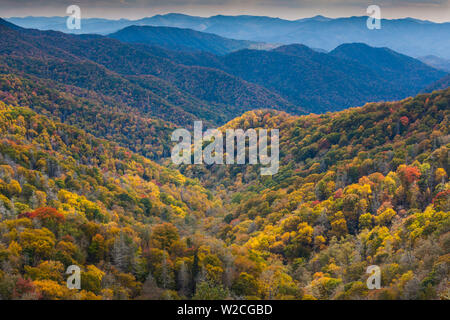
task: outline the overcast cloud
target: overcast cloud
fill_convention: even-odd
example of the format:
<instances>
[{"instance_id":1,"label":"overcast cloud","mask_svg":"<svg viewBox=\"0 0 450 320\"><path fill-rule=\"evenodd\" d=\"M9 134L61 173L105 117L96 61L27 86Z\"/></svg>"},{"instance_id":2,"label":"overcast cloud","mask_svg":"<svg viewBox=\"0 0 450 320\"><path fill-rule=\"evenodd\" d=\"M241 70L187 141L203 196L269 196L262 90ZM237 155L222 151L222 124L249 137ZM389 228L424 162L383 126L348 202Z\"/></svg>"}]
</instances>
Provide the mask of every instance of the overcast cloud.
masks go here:
<instances>
[{"instance_id":1,"label":"overcast cloud","mask_svg":"<svg viewBox=\"0 0 450 320\"><path fill-rule=\"evenodd\" d=\"M134 19L166 13L175 12L203 16L209 16L218 14L231 15L245 14L274 16L289 19L295 19L313 16L319 14L331 17L365 15L367 6L371 4L378 4L382 10L382 18L394 18L411 17L441 22L450 20L450 0L433 0L429 1L417 0L381 0L367 1L349 0L345 1L341 0L107 0L82 0L74 1L48 0L44 1L34 0L0 0L0 16L4 17L19 16L64 16L66 7L72 4L80 5L84 17L126 18Z\"/></svg>"}]
</instances>

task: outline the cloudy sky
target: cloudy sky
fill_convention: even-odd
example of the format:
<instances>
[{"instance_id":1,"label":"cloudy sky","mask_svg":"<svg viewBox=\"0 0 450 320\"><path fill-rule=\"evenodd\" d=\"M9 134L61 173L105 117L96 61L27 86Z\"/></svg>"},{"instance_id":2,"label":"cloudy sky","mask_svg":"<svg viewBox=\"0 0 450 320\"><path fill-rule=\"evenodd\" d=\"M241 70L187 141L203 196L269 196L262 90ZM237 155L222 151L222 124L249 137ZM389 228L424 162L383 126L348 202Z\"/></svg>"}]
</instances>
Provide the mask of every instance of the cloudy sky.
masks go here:
<instances>
[{"instance_id":1,"label":"cloudy sky","mask_svg":"<svg viewBox=\"0 0 450 320\"><path fill-rule=\"evenodd\" d=\"M153 15L174 12L202 16L209 16L218 14L231 15L247 14L254 15L264 15L289 19L296 19L313 16L319 14L330 17L337 17L359 15L366 15L366 9L370 4L375 4L381 7L382 18L395 18L410 17L440 22L450 21L450 0L370 0L366 1L354 0L223 0L93 0L0 0L0 16L4 17L19 16L65 16L66 8L70 5L75 4L80 6L82 11L82 17L126 18L135 19Z\"/></svg>"}]
</instances>

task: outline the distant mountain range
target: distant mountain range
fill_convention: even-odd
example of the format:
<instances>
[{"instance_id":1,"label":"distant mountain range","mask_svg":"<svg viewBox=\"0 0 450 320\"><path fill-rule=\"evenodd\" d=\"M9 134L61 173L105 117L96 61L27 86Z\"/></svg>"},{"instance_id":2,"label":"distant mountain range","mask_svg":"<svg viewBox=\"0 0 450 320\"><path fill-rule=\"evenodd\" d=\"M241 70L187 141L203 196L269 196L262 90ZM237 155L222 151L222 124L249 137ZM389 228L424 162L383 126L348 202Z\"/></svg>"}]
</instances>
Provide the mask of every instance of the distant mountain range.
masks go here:
<instances>
[{"instance_id":1,"label":"distant mountain range","mask_svg":"<svg viewBox=\"0 0 450 320\"><path fill-rule=\"evenodd\" d=\"M363 104L368 101L379 101L393 99L400 99L417 93L425 87L443 77L446 73L435 69L419 61L386 48L374 48L364 44L356 43L342 45L329 53L322 53L302 45L288 45L269 50L239 50L223 56L219 56L206 53L179 53L147 46L141 48L154 55L164 57L183 65L200 66L222 70L227 73L264 87L278 94L294 105L299 105L311 112L323 112L340 109ZM148 27L133 27L136 35L140 35L139 29ZM152 43L156 44L159 37L155 37ZM190 41L185 36L183 41ZM173 29L178 30L183 33L182 29ZM196 43L194 38L191 43ZM137 41L143 43L143 39Z\"/></svg>"},{"instance_id":2,"label":"distant mountain range","mask_svg":"<svg viewBox=\"0 0 450 320\"><path fill-rule=\"evenodd\" d=\"M97 36L79 36L50 31L42 31L18 28L0 19L0 69L3 73L20 75L27 78L35 77L91 91L110 97L114 101L132 108L142 116L158 118L178 124L192 124L194 119L202 119L211 123L222 123L244 112L258 107L273 108L298 113L305 112L299 107L295 106L274 92L217 69L183 65L169 59L155 55L141 46L126 44L114 39Z\"/></svg>"},{"instance_id":3,"label":"distant mountain range","mask_svg":"<svg viewBox=\"0 0 450 320\"><path fill-rule=\"evenodd\" d=\"M450 74L447 74L447 75L425 88L422 92L426 92L427 93L438 90L442 90L450 87Z\"/></svg>"},{"instance_id":4,"label":"distant mountain range","mask_svg":"<svg viewBox=\"0 0 450 320\"><path fill-rule=\"evenodd\" d=\"M94 18L90 19L82 19L82 30L67 30L65 17L37 17L11 18L7 20L20 26L28 28L35 28L43 30L55 30L65 32L109 34L131 25L150 26L163 26L194 29L193 30L216 34L227 38L260 42L285 44L300 43L315 48L320 48L329 51L344 43L362 42L372 46L381 47L388 47L398 52L415 57L430 55L450 59L450 23L436 23L409 18L389 20L383 19L380 30L369 30L366 26L367 17L353 17L332 19L320 16L292 21L277 18L253 16L226 16L220 15L207 18L191 16L182 14L166 14L135 20L111 20Z\"/></svg>"},{"instance_id":5,"label":"distant mountain range","mask_svg":"<svg viewBox=\"0 0 450 320\"><path fill-rule=\"evenodd\" d=\"M98 92L137 110L144 115L183 125L199 118L219 125L248 110L259 108L268 108L286 111L295 114L310 112L318 113L343 109L373 101L387 101L414 95L436 81L444 77L446 73L430 67L419 61L385 48L373 48L364 44L348 44L340 46L329 53L322 53L302 45L283 46L270 50L243 49L224 55L217 55L199 50L206 50L224 53L233 45L252 44L248 42L236 42L209 34L177 28L129 27L111 36L133 42L129 44L99 35L70 35L53 31L42 31L19 28L4 20L0 33L0 63L9 72L46 79L87 90ZM162 47L187 48L188 52L169 50Z\"/></svg>"}]
</instances>

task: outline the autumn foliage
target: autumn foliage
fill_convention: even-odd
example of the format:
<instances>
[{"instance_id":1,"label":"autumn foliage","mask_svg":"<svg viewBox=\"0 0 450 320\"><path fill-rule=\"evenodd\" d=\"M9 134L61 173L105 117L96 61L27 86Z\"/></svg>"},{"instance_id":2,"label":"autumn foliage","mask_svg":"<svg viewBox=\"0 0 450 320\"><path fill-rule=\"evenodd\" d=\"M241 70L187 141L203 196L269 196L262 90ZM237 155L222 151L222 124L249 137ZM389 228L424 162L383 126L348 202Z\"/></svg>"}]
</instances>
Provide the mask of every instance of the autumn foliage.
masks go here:
<instances>
[{"instance_id":1,"label":"autumn foliage","mask_svg":"<svg viewBox=\"0 0 450 320\"><path fill-rule=\"evenodd\" d=\"M47 223L63 223L65 222L65 218L63 214L59 212L55 209L53 208L46 207L42 208L39 208L31 212L27 212L19 214L18 218L23 218L25 217L31 219L37 219Z\"/></svg>"},{"instance_id":2,"label":"autumn foliage","mask_svg":"<svg viewBox=\"0 0 450 320\"><path fill-rule=\"evenodd\" d=\"M110 141L99 139L77 128L56 122L27 108L0 104L0 299L297 299L448 299L448 288L449 198L448 164L449 90L394 103L381 103L330 114L297 117L274 111L253 111L233 120L223 128L279 127L283 134L280 145L280 171L272 177L260 177L258 166L185 166L176 168L156 163L139 154ZM371 265L380 265L383 289L372 291L364 284L367 279L366 268ZM67 289L65 272L72 264L81 268L81 290ZM400 119L406 114L410 123L405 127Z\"/></svg>"}]
</instances>

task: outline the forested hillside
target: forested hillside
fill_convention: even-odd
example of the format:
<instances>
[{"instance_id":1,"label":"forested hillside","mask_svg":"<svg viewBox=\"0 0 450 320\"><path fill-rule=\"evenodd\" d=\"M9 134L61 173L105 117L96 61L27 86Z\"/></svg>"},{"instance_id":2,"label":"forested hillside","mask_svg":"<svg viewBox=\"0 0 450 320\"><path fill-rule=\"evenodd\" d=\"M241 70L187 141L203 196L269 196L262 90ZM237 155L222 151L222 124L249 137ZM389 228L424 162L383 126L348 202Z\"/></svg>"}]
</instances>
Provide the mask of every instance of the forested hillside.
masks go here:
<instances>
[{"instance_id":1,"label":"forested hillside","mask_svg":"<svg viewBox=\"0 0 450 320\"><path fill-rule=\"evenodd\" d=\"M300 293L287 284L295 283L305 298L332 299L414 299L449 298L449 279L450 193L448 175L450 169L449 154L449 122L450 90L443 91L397 102L372 104L331 114L296 117L268 110L250 112L228 124L223 128L279 128L281 165L279 173L271 177L260 177L258 168L253 166L212 166L206 169L199 166L187 166L181 171L186 175L200 178L204 184L222 198L229 212L211 222L209 230L231 246L240 246L256 257L253 262L266 266L245 276L246 287L255 286L245 294L261 297L293 297ZM370 265L380 265L382 272L382 290L367 291L365 269Z\"/></svg>"},{"instance_id":2,"label":"forested hillside","mask_svg":"<svg viewBox=\"0 0 450 320\"><path fill-rule=\"evenodd\" d=\"M162 267L165 273L166 250L172 245L181 256L193 251L189 239L203 217L217 206L210 192L176 172L162 167L111 142L100 140L75 128L52 121L25 108L8 106L0 101L0 266L0 298L5 299L101 299L122 299L135 298L142 293L142 282L153 280L148 277L151 268L161 286L165 280L158 278ZM74 264L83 267L82 291L76 292L67 289L64 278L66 267ZM187 237L182 241L178 240L181 235Z\"/></svg>"},{"instance_id":3,"label":"forested hillside","mask_svg":"<svg viewBox=\"0 0 450 320\"><path fill-rule=\"evenodd\" d=\"M139 43L123 43L114 39L93 35L74 36L52 31L45 32L19 28L3 21L0 25L0 37L2 44L0 51L0 68L5 73L13 73L25 78L33 77L96 92L128 106L139 116L157 118L187 127L198 119L221 125L248 110L267 108L279 110L298 115L307 112L321 113L361 105L367 102L395 100L414 95L447 74L437 70L419 61L384 48L374 48L361 44L350 44L341 46L328 54L315 51L305 46L298 45L286 46L271 50L241 50L220 57L207 52L176 52ZM204 39L205 45L216 46L216 41ZM359 59L355 59L354 52L358 52ZM133 27L134 31L146 27ZM154 40L154 32L148 36Z\"/></svg>"},{"instance_id":4,"label":"forested hillside","mask_svg":"<svg viewBox=\"0 0 450 320\"><path fill-rule=\"evenodd\" d=\"M449 72L450 72L450 59L446 59L434 56L435 55L429 55L427 56L419 57L418 59L423 62L429 65L434 67L434 68Z\"/></svg>"},{"instance_id":5,"label":"forested hillside","mask_svg":"<svg viewBox=\"0 0 450 320\"><path fill-rule=\"evenodd\" d=\"M419 61L397 53L386 48L373 48L363 44L354 43L340 46L328 54L317 52L303 45L293 45L283 46L269 51L243 50L229 54L222 59L225 71L265 87L279 94L295 105L300 105L309 111L315 113L340 110L372 101L395 100L414 95L429 84L445 75L445 72L433 69Z\"/></svg>"},{"instance_id":6,"label":"forested hillside","mask_svg":"<svg viewBox=\"0 0 450 320\"><path fill-rule=\"evenodd\" d=\"M381 93L405 97L446 74L385 48L373 48L360 44L343 45L327 55L300 45L283 46L271 51L241 50L221 57L207 52L178 52L142 44L126 44L116 40L94 35L78 36L18 28L0 19L0 236L0 299L450 299L449 283L450 251L450 89L445 86L446 77L435 85L443 90L391 102L374 102L341 111L304 115L303 97L315 100L318 112L381 99ZM280 129L280 169L274 176L260 176L260 165L173 165L169 158L173 144L168 137L178 127L190 128L195 120L203 120L206 127L222 125L221 129ZM81 290L68 290L65 272L69 265L81 266ZM381 267L382 289L368 290L366 268L372 264Z\"/></svg>"},{"instance_id":7,"label":"forested hillside","mask_svg":"<svg viewBox=\"0 0 450 320\"><path fill-rule=\"evenodd\" d=\"M447 88L450 87L450 74L447 74L447 75L424 89L424 92L431 92L437 90L442 90Z\"/></svg>"},{"instance_id":8,"label":"forested hillside","mask_svg":"<svg viewBox=\"0 0 450 320\"><path fill-rule=\"evenodd\" d=\"M257 106L283 110L301 112L301 108L295 107L277 94L255 84L244 81L221 70L196 66L186 66L152 54L140 47L99 36L74 36L52 31L44 32L19 28L4 22L0 26L0 38L2 42L0 49L0 66L4 73L12 73L26 77L30 76L53 81L65 85L73 86L107 96L132 108L136 114L148 117L158 118L178 124L191 125L194 119L201 119L214 123L223 123Z\"/></svg>"},{"instance_id":9,"label":"forested hillside","mask_svg":"<svg viewBox=\"0 0 450 320\"><path fill-rule=\"evenodd\" d=\"M171 133L176 126L174 124L137 113L134 108L111 97L77 87L60 84L54 81L41 79L34 77L23 78L6 72L0 75L0 99L6 103L15 106L26 106L32 108L39 113L68 124L76 126L91 133L96 136L105 138L120 144L151 159L159 159L170 155L170 145L169 138Z\"/></svg>"},{"instance_id":10,"label":"forested hillside","mask_svg":"<svg viewBox=\"0 0 450 320\"><path fill-rule=\"evenodd\" d=\"M310 112L318 113L341 110L350 107L361 105L366 102L396 100L415 95L423 89L442 77L447 73L433 68L420 61L393 51L387 48L374 48L361 43L353 43L340 46L328 53L319 52L304 45L297 44L281 46L271 50L254 50L246 49L233 52L224 56L216 56L208 53L176 52L148 47L141 48L157 56L164 57L185 65L215 68L264 87L278 94L294 105L298 105ZM299 113L295 108L290 110L285 108L280 110Z\"/></svg>"},{"instance_id":11,"label":"forested hillside","mask_svg":"<svg viewBox=\"0 0 450 320\"><path fill-rule=\"evenodd\" d=\"M3 299L172 299L182 298L205 299L245 298L254 299L429 299L448 298L449 232L449 111L450 89L397 102L373 104L336 113L298 117L274 111L252 111L228 123L224 128L279 128L281 133L281 168L277 176L261 178L255 166L190 166L181 168L184 175L156 164L112 142L98 139L78 129L52 121L26 108L0 103L0 220L0 294ZM63 271L73 263L82 267L82 291L67 290ZM369 291L365 285L367 265L380 265L382 272L382 289ZM185 175L200 178L197 182Z\"/></svg>"},{"instance_id":12,"label":"forested hillside","mask_svg":"<svg viewBox=\"0 0 450 320\"><path fill-rule=\"evenodd\" d=\"M264 43L255 42L243 40L237 40L224 38L213 34L195 31L191 29L176 28L168 27L138 26L130 26L107 36L124 42L146 44L161 47L172 50L182 51L207 52L220 55L243 49L251 48L266 47Z\"/></svg>"},{"instance_id":13,"label":"forested hillside","mask_svg":"<svg viewBox=\"0 0 450 320\"><path fill-rule=\"evenodd\" d=\"M436 23L429 21L410 18L394 19L381 19L382 28L374 32L366 27L367 16L332 18L321 16L317 16L295 20L286 20L274 17L241 15L237 16L218 15L209 17L201 17L175 13L162 14L138 20L83 19L83 30L67 30L66 25L66 19L62 17L37 17L9 18L8 21L26 28L34 28L48 30L56 30L65 32L107 34L114 32L131 25L146 26L161 26L193 29L193 30L216 34L227 38L249 40L261 42L286 44L301 43L314 48L320 48L329 51L344 43L363 42L371 46L386 47L410 56L417 57L432 55L450 59L448 34L450 33L450 23ZM361 16L366 13L362 9Z\"/></svg>"}]
</instances>

